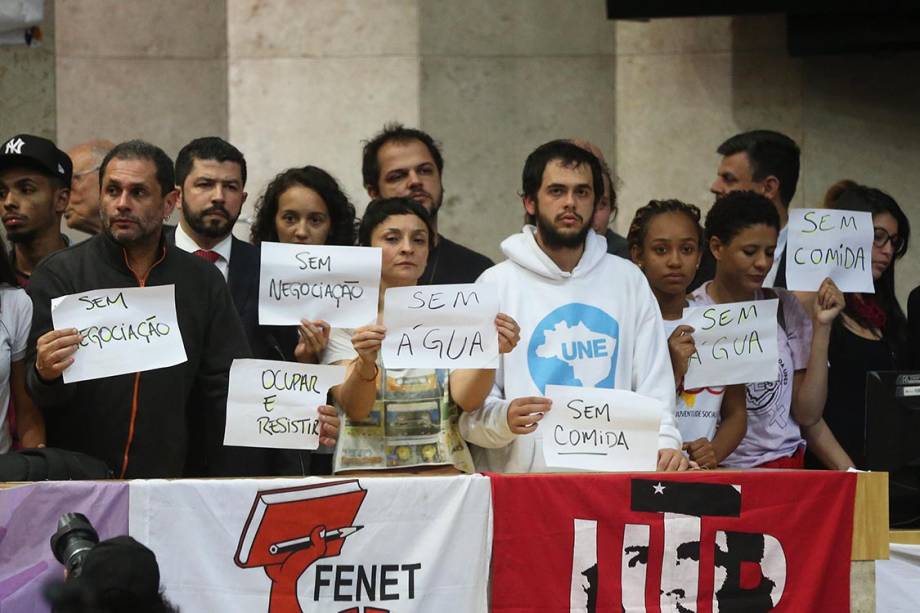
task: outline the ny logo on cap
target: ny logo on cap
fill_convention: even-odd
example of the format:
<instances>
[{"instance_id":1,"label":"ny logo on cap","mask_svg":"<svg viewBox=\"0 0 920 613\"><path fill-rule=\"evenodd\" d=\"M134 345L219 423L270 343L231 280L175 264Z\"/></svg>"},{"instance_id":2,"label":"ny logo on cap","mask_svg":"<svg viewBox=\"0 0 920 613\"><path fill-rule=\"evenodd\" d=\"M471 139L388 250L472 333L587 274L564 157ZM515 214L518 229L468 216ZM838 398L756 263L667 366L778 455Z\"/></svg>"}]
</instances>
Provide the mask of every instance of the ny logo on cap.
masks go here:
<instances>
[{"instance_id":1,"label":"ny logo on cap","mask_svg":"<svg viewBox=\"0 0 920 613\"><path fill-rule=\"evenodd\" d=\"M25 143L22 138L17 138L10 141L6 144L4 154L14 154L21 155L21 149Z\"/></svg>"}]
</instances>

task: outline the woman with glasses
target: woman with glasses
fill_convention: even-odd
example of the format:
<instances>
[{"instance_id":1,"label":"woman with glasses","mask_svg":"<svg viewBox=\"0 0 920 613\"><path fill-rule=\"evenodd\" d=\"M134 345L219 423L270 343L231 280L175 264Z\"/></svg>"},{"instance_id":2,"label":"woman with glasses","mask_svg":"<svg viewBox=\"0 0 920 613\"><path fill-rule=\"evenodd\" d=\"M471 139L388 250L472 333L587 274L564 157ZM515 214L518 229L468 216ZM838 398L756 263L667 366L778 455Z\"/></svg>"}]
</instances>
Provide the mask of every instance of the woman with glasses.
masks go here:
<instances>
[{"instance_id":1,"label":"woman with glasses","mask_svg":"<svg viewBox=\"0 0 920 613\"><path fill-rule=\"evenodd\" d=\"M824 207L872 213L874 236L871 260L875 294L846 293L844 310L833 326L829 346L828 392L823 420L807 430L806 437L814 454L809 460L809 465L819 464L831 469L864 468L865 462L862 452L865 411L866 372L874 370L896 370L908 367L907 342L907 320L896 298L894 263L907 252L910 230L909 221L895 200L878 189L864 186L845 179L831 186L825 197Z\"/></svg>"}]
</instances>

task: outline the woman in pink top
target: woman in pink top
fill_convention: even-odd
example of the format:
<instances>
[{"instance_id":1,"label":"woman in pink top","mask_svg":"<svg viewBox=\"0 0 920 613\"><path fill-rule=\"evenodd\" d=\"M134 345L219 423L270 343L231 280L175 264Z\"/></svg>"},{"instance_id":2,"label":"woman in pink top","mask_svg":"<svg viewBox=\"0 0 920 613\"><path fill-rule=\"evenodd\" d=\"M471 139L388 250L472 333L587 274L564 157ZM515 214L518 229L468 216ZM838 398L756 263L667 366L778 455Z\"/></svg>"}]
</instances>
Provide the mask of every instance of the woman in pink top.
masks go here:
<instances>
[{"instance_id":1,"label":"woman in pink top","mask_svg":"<svg viewBox=\"0 0 920 613\"><path fill-rule=\"evenodd\" d=\"M811 314L807 313L795 296L781 289L768 290L761 287L772 264L779 228L779 218L772 201L753 192L732 192L718 199L707 216L705 226L708 245L716 261L715 278L692 293L696 304L716 304L778 298L778 376L775 381L748 384L746 388L748 421L746 436L723 464L734 467L803 468L805 443L800 427L809 427L821 421L827 392L827 354L831 325L844 306L844 296L830 279L825 279L818 291Z\"/></svg>"}]
</instances>

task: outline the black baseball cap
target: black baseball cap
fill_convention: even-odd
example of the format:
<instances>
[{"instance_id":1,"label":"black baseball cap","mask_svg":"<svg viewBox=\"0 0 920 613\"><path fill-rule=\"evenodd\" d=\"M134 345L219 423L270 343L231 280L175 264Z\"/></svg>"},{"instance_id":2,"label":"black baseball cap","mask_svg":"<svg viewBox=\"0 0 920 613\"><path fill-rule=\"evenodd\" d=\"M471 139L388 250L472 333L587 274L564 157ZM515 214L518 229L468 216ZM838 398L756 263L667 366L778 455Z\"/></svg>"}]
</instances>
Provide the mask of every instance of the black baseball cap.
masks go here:
<instances>
[{"instance_id":1,"label":"black baseball cap","mask_svg":"<svg viewBox=\"0 0 920 613\"><path fill-rule=\"evenodd\" d=\"M24 166L36 168L48 175L60 179L66 187L70 187L73 169L72 161L66 153L58 149L52 141L41 137L28 134L18 134L0 145L0 169L20 166Z\"/></svg>"}]
</instances>

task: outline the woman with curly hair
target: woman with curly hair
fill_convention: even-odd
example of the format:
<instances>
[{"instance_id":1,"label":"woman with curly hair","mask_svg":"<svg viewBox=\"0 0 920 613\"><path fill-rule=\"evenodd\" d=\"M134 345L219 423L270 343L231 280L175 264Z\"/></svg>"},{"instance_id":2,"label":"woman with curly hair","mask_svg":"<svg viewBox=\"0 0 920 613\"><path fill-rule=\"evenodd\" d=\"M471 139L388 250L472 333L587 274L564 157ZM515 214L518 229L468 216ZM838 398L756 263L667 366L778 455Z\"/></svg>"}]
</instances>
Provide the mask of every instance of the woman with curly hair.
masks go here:
<instances>
[{"instance_id":1,"label":"woman with curly hair","mask_svg":"<svg viewBox=\"0 0 920 613\"><path fill-rule=\"evenodd\" d=\"M251 231L251 242L258 247L264 241L310 245L354 245L356 236L355 221L355 209L334 178L321 168L309 166L287 169L276 176L268 185L257 206L254 222ZM328 342L331 327L326 322L302 320L295 340L292 335L288 344L294 344L293 355L299 361L305 363L317 363ZM291 335L280 334L281 340Z\"/></svg>"}]
</instances>

